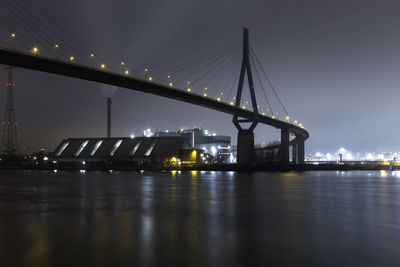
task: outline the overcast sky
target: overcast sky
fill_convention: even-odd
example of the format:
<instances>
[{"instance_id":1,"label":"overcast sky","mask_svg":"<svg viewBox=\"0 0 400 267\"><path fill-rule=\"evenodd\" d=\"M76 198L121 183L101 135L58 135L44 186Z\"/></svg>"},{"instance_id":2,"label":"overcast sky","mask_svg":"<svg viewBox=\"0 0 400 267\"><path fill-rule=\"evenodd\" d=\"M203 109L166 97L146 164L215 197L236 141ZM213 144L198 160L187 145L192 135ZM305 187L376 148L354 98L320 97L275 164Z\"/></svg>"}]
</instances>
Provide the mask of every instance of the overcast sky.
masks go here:
<instances>
[{"instance_id":1,"label":"overcast sky","mask_svg":"<svg viewBox=\"0 0 400 267\"><path fill-rule=\"evenodd\" d=\"M116 64L122 60L130 63L134 69L151 68L163 68L175 65L222 48L242 39L242 26L250 27L252 45L280 96L291 117L303 123L310 133L310 138L306 144L306 153L333 152L342 147L354 151L400 151L399 133L400 65L400 17L400 2L387 0L278 0L242 1L176 0L172 1L98 0L71 0L67 1L31 0L57 22L108 62ZM106 132L106 95L101 84L31 71L18 69L15 72L16 88L16 115L20 126L28 131L20 137L20 144L28 143L29 151L35 151L43 147L52 151L62 138L104 136ZM113 136L140 135L145 128L168 130L193 127L202 127L217 133L232 136L232 141L236 144L236 133L231 116L180 102L119 88L113 95ZM265 126L259 126L256 130L256 142L271 141L278 138L278 130ZM4 113L5 99L5 87L1 86L0 113ZM6 73L2 70L1 81L3 85L6 80Z\"/></svg>"}]
</instances>

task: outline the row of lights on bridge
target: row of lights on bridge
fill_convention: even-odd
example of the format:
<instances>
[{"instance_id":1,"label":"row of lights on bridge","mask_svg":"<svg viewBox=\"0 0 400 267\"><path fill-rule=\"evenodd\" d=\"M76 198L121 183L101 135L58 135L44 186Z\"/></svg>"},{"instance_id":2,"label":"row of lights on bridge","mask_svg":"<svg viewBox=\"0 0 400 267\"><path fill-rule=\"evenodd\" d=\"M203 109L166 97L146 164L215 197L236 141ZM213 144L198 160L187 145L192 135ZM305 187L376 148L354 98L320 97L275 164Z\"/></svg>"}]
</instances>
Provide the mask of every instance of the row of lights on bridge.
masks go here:
<instances>
[{"instance_id":1,"label":"row of lights on bridge","mask_svg":"<svg viewBox=\"0 0 400 267\"><path fill-rule=\"evenodd\" d=\"M35 55L39 53L39 48L36 46L34 46L31 51ZM191 84L188 80L187 85L187 92L189 93L192 91ZM304 129L304 126L296 120L295 119L294 124ZM207 92L208 88L206 86L204 89L203 97L207 97L208 96ZM217 96L217 101L220 102L223 95L222 91L218 97ZM234 96L232 101L229 103L231 106L235 105L235 101L236 99ZM123 73L128 76L130 73L129 69L125 69ZM75 57L73 56L69 56L69 61L73 62L75 61ZM102 63L100 65L101 70L102 69L106 69L106 64ZM149 81L153 81L153 77L151 76L147 76L147 80ZM11 33L11 38L16 38L16 33ZM246 105L242 105L242 109L246 110L246 106L248 103L248 101L246 101ZM95 53L91 53L90 55L91 59L95 57ZM145 74L149 72L149 68L145 68L144 70ZM60 48L59 44L55 44L54 47L56 49ZM173 82L169 82L168 85L173 88ZM125 66L125 61L121 61L121 66ZM290 122L290 117L286 115L286 120ZM171 79L171 75L167 75L167 80ZM277 117L273 114L270 118L274 119ZM261 115L265 116L266 113L262 112Z\"/></svg>"}]
</instances>

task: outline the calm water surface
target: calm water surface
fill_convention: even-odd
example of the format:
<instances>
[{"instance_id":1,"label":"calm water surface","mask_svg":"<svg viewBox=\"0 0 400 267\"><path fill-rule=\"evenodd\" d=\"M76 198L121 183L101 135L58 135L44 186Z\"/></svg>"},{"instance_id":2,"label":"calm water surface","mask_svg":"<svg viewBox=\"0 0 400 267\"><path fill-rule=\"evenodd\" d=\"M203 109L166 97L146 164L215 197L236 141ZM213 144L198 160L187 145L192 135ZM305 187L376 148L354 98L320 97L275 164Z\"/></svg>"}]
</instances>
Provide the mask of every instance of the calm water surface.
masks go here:
<instances>
[{"instance_id":1,"label":"calm water surface","mask_svg":"<svg viewBox=\"0 0 400 267\"><path fill-rule=\"evenodd\" d=\"M370 172L366 171L282 173L188 172L104 172L88 171L84 173L73 171L45 172L1 171L0 176L0 266L400 266L400 172Z\"/></svg>"}]
</instances>

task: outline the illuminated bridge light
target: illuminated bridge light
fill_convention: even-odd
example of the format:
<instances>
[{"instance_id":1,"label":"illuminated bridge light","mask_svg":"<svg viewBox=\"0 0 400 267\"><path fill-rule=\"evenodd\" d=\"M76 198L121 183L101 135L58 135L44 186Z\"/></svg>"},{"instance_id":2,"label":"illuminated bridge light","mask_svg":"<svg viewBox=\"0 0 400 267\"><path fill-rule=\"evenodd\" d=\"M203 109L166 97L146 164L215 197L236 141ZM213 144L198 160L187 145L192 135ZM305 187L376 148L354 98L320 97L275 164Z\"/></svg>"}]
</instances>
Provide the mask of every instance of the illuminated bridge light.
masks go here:
<instances>
[{"instance_id":1,"label":"illuminated bridge light","mask_svg":"<svg viewBox=\"0 0 400 267\"><path fill-rule=\"evenodd\" d=\"M147 72L148 72L148 68L145 68L144 71Z\"/></svg>"},{"instance_id":2,"label":"illuminated bridge light","mask_svg":"<svg viewBox=\"0 0 400 267\"><path fill-rule=\"evenodd\" d=\"M129 75L130 71L129 73L129 70L125 70L124 73L125 75Z\"/></svg>"},{"instance_id":3,"label":"illuminated bridge light","mask_svg":"<svg viewBox=\"0 0 400 267\"><path fill-rule=\"evenodd\" d=\"M16 34L15 33L11 33L11 38L15 38L16 36Z\"/></svg>"},{"instance_id":4,"label":"illuminated bridge light","mask_svg":"<svg viewBox=\"0 0 400 267\"><path fill-rule=\"evenodd\" d=\"M220 94L222 97L223 93L223 92L221 92Z\"/></svg>"},{"instance_id":5,"label":"illuminated bridge light","mask_svg":"<svg viewBox=\"0 0 400 267\"><path fill-rule=\"evenodd\" d=\"M59 48L59 46L60 45L56 44L55 43L54 48Z\"/></svg>"},{"instance_id":6,"label":"illuminated bridge light","mask_svg":"<svg viewBox=\"0 0 400 267\"><path fill-rule=\"evenodd\" d=\"M263 111L262 115L265 116L265 113Z\"/></svg>"},{"instance_id":7,"label":"illuminated bridge light","mask_svg":"<svg viewBox=\"0 0 400 267\"><path fill-rule=\"evenodd\" d=\"M124 60L123 62L122 60L121 65L124 66L125 64Z\"/></svg>"},{"instance_id":8,"label":"illuminated bridge light","mask_svg":"<svg viewBox=\"0 0 400 267\"><path fill-rule=\"evenodd\" d=\"M186 91L191 92L191 88L190 87L186 89L188 90Z\"/></svg>"},{"instance_id":9,"label":"illuminated bridge light","mask_svg":"<svg viewBox=\"0 0 400 267\"><path fill-rule=\"evenodd\" d=\"M275 119L275 116L273 114L272 119Z\"/></svg>"},{"instance_id":10,"label":"illuminated bridge light","mask_svg":"<svg viewBox=\"0 0 400 267\"><path fill-rule=\"evenodd\" d=\"M71 55L69 59L71 60L69 61L74 61L76 59L72 56Z\"/></svg>"},{"instance_id":11,"label":"illuminated bridge light","mask_svg":"<svg viewBox=\"0 0 400 267\"><path fill-rule=\"evenodd\" d=\"M205 86L204 90L208 90L207 86L206 88Z\"/></svg>"},{"instance_id":12,"label":"illuminated bridge light","mask_svg":"<svg viewBox=\"0 0 400 267\"><path fill-rule=\"evenodd\" d=\"M203 93L205 94L202 96L207 97L207 93Z\"/></svg>"},{"instance_id":13,"label":"illuminated bridge light","mask_svg":"<svg viewBox=\"0 0 400 267\"><path fill-rule=\"evenodd\" d=\"M219 96L217 99L218 102L222 100L221 99Z\"/></svg>"},{"instance_id":14,"label":"illuminated bridge light","mask_svg":"<svg viewBox=\"0 0 400 267\"><path fill-rule=\"evenodd\" d=\"M148 76L148 80L151 81L154 79L150 76L149 78Z\"/></svg>"},{"instance_id":15,"label":"illuminated bridge light","mask_svg":"<svg viewBox=\"0 0 400 267\"><path fill-rule=\"evenodd\" d=\"M39 51L38 47L34 46L36 47L33 47L31 51L32 51L33 54L37 54Z\"/></svg>"},{"instance_id":16,"label":"illuminated bridge light","mask_svg":"<svg viewBox=\"0 0 400 267\"><path fill-rule=\"evenodd\" d=\"M167 78L170 79L171 77L172 76L168 75Z\"/></svg>"},{"instance_id":17,"label":"illuminated bridge light","mask_svg":"<svg viewBox=\"0 0 400 267\"><path fill-rule=\"evenodd\" d=\"M288 116L286 116L286 120L289 120L291 118Z\"/></svg>"},{"instance_id":18,"label":"illuminated bridge light","mask_svg":"<svg viewBox=\"0 0 400 267\"><path fill-rule=\"evenodd\" d=\"M246 108L243 104L242 109L246 109Z\"/></svg>"},{"instance_id":19,"label":"illuminated bridge light","mask_svg":"<svg viewBox=\"0 0 400 267\"><path fill-rule=\"evenodd\" d=\"M297 124L297 120L295 120L294 123Z\"/></svg>"},{"instance_id":20,"label":"illuminated bridge light","mask_svg":"<svg viewBox=\"0 0 400 267\"><path fill-rule=\"evenodd\" d=\"M91 57L93 58L95 56L94 53L91 53L90 56Z\"/></svg>"},{"instance_id":21,"label":"illuminated bridge light","mask_svg":"<svg viewBox=\"0 0 400 267\"><path fill-rule=\"evenodd\" d=\"M187 84L190 85L190 81L188 81Z\"/></svg>"},{"instance_id":22,"label":"illuminated bridge light","mask_svg":"<svg viewBox=\"0 0 400 267\"><path fill-rule=\"evenodd\" d=\"M169 84L170 87L173 87L173 83L171 81Z\"/></svg>"},{"instance_id":23,"label":"illuminated bridge light","mask_svg":"<svg viewBox=\"0 0 400 267\"><path fill-rule=\"evenodd\" d=\"M233 107L234 103L235 102L230 102L230 106L231 104Z\"/></svg>"},{"instance_id":24,"label":"illuminated bridge light","mask_svg":"<svg viewBox=\"0 0 400 267\"><path fill-rule=\"evenodd\" d=\"M105 64L101 64L100 67L103 69L105 69L106 65Z\"/></svg>"}]
</instances>

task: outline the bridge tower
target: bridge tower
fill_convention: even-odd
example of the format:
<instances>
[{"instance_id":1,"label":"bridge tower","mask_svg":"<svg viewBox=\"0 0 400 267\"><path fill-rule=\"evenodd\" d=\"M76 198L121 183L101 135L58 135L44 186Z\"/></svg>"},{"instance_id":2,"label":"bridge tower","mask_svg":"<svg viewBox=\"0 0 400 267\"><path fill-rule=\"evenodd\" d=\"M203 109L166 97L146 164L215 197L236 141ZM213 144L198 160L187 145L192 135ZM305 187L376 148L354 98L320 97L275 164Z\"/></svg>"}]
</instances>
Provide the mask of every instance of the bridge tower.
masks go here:
<instances>
[{"instance_id":1,"label":"bridge tower","mask_svg":"<svg viewBox=\"0 0 400 267\"><path fill-rule=\"evenodd\" d=\"M17 123L15 118L14 97L14 87L15 85L13 77L13 67L8 67L8 81L6 84L7 89L6 90L6 101L5 118L3 122L3 128L1 148L1 154L8 156L14 156L18 154L19 150L18 146L17 133Z\"/></svg>"},{"instance_id":2,"label":"bridge tower","mask_svg":"<svg viewBox=\"0 0 400 267\"><path fill-rule=\"evenodd\" d=\"M251 98L251 102L254 114L253 118L249 119L243 118L239 118L239 116L235 114L233 117L233 123L238 130L237 149L237 163L241 165L250 165L253 163L255 153L254 148L254 130L257 125L259 121L259 116L255 93L253 80L250 63L249 56L249 31L246 26L243 30L243 56L238 87L236 98L235 107L240 109L240 104L241 100L245 75L247 72L247 77L250 93ZM249 128L244 128L240 123L251 123Z\"/></svg>"}]
</instances>

